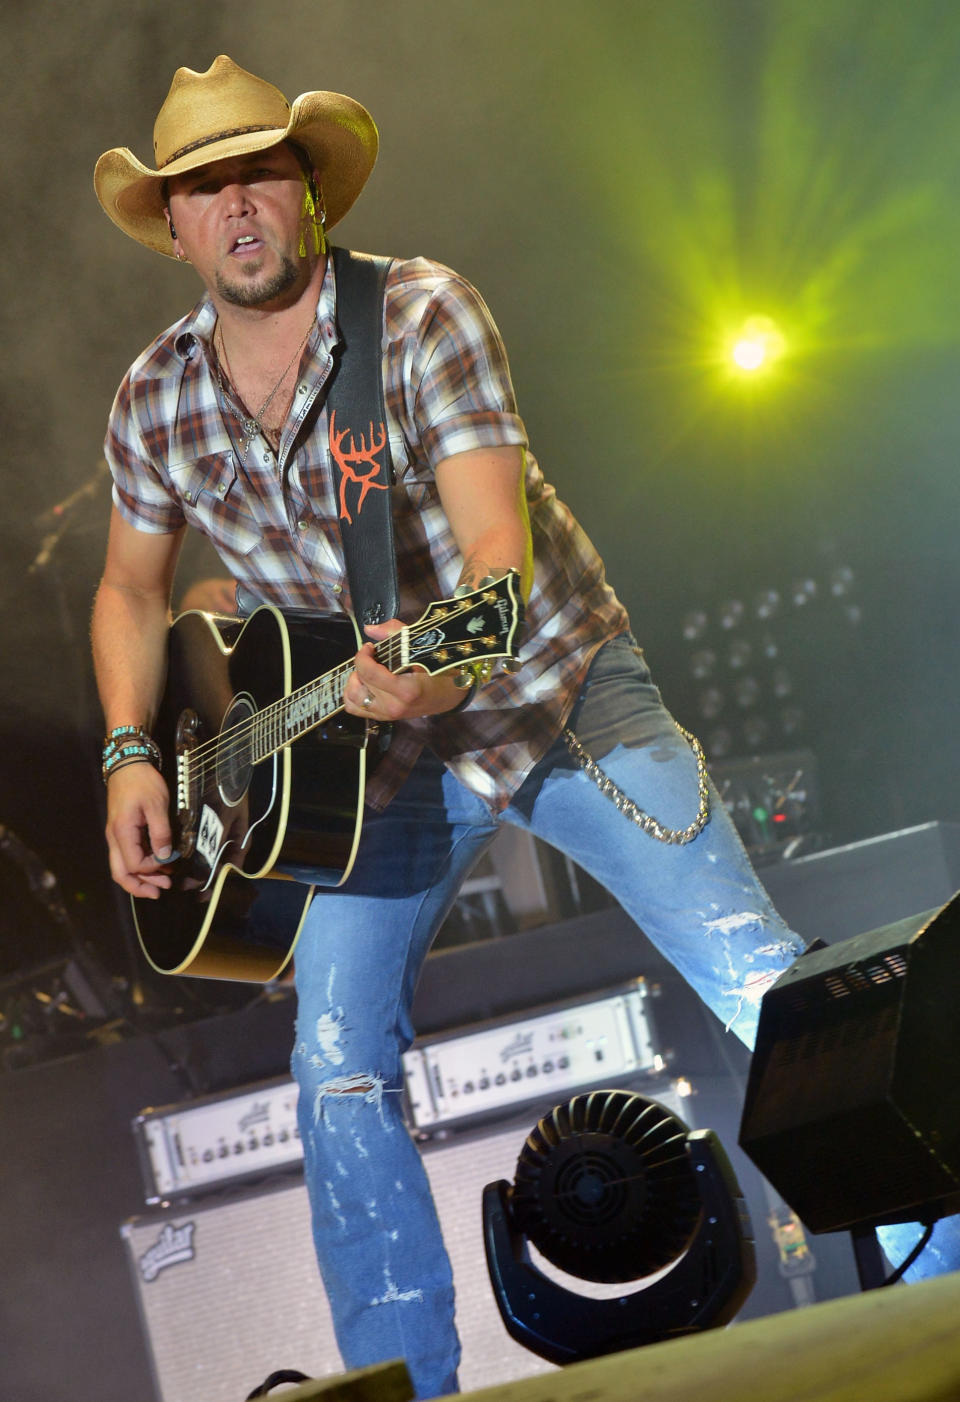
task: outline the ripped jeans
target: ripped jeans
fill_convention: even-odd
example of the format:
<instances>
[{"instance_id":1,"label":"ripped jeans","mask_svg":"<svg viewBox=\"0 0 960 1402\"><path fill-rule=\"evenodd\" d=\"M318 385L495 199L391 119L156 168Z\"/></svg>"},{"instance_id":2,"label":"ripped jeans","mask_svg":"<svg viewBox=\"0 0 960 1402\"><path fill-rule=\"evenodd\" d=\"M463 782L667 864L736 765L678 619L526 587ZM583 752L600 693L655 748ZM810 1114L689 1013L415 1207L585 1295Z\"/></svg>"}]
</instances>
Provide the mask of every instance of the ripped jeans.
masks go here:
<instances>
[{"instance_id":1,"label":"ripped jeans","mask_svg":"<svg viewBox=\"0 0 960 1402\"><path fill-rule=\"evenodd\" d=\"M454 1392L459 1354L451 1274L424 1168L401 1115L402 1054L414 1037L410 1009L421 963L464 878L503 822L521 827L566 853L608 889L726 1025L752 1044L761 995L803 949L803 942L785 927L757 880L736 831L712 788L709 823L688 845L668 845L642 832L580 769L559 739L498 819L433 757L425 753L387 810L367 814L355 867L344 887L314 897L296 953L298 1020L292 1067L300 1087L299 1116L316 1248L344 1363L351 1368L402 1356L421 1398ZM639 650L626 634L608 643L596 657L569 724L623 792L665 825L683 828L696 817L698 787L695 757L666 711Z\"/></svg>"}]
</instances>

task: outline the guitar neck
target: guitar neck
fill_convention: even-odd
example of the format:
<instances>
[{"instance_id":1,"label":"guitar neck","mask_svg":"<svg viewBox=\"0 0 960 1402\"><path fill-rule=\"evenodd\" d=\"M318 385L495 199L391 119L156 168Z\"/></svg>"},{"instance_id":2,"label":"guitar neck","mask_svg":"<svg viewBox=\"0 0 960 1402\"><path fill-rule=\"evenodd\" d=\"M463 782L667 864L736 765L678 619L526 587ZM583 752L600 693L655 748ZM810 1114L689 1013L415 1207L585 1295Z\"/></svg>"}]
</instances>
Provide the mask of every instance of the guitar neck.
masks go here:
<instances>
[{"instance_id":1,"label":"guitar neck","mask_svg":"<svg viewBox=\"0 0 960 1402\"><path fill-rule=\"evenodd\" d=\"M516 593L516 571L509 571L503 577L467 594L431 604L417 623L404 627L374 646L376 660L394 674L415 666L433 675L473 661L515 656L514 639L523 609ZM351 658L255 714L250 721L252 762L265 760L343 709L346 685L355 667Z\"/></svg>"},{"instance_id":2,"label":"guitar neck","mask_svg":"<svg viewBox=\"0 0 960 1402\"><path fill-rule=\"evenodd\" d=\"M326 721L343 709L346 686L354 668L350 659L258 712L251 723L253 732L251 747L253 763L258 763L269 758L294 741ZM395 642L403 636L398 633L375 647L375 655L378 662L392 671L403 670L403 647ZM407 634L410 629L404 628L402 633Z\"/></svg>"}]
</instances>

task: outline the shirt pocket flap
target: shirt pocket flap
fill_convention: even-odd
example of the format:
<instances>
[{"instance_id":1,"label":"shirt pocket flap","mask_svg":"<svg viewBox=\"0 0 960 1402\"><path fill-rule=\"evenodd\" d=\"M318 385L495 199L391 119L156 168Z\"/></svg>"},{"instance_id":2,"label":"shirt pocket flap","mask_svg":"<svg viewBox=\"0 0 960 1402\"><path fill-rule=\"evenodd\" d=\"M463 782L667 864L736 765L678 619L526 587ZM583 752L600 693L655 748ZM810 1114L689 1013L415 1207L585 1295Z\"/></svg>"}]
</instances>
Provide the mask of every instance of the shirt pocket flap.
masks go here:
<instances>
[{"instance_id":1,"label":"shirt pocket flap","mask_svg":"<svg viewBox=\"0 0 960 1402\"><path fill-rule=\"evenodd\" d=\"M208 535L214 545L222 545L235 554L245 555L258 544L262 537L261 529L249 510L234 454L228 451L201 456L184 462L167 464L170 481L180 500L187 521Z\"/></svg>"}]
</instances>

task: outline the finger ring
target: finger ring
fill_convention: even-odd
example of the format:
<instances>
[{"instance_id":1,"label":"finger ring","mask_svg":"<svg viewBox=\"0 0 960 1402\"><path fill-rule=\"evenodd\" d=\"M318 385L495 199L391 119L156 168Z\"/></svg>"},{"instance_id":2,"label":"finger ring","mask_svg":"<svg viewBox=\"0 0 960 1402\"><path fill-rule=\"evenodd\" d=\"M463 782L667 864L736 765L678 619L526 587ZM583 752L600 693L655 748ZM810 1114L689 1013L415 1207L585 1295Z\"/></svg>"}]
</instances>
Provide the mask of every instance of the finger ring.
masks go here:
<instances>
[{"instance_id":1,"label":"finger ring","mask_svg":"<svg viewBox=\"0 0 960 1402\"><path fill-rule=\"evenodd\" d=\"M372 695L368 692L362 699L362 704L364 708L369 708L372 704L374 699Z\"/></svg>"}]
</instances>

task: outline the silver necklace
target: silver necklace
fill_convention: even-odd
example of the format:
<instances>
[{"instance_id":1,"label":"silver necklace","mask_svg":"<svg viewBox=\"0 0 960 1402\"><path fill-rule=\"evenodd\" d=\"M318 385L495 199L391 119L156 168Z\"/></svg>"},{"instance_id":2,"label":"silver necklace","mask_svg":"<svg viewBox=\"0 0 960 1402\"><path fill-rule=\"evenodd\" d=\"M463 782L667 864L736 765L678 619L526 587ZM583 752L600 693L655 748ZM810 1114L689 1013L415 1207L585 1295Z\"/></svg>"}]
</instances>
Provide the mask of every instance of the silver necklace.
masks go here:
<instances>
[{"instance_id":1,"label":"silver necklace","mask_svg":"<svg viewBox=\"0 0 960 1402\"><path fill-rule=\"evenodd\" d=\"M244 454L253 440L264 431L263 416L281 387L294 363L298 361L308 340L315 323L313 315L305 333L295 352L256 413L252 415L242 413L231 399L221 366L221 354L227 368L227 375L233 385L221 326L218 320L214 338L215 370L221 393L227 407L240 424L243 437L241 450ZM220 353L216 347L216 333L220 335Z\"/></svg>"}]
</instances>

